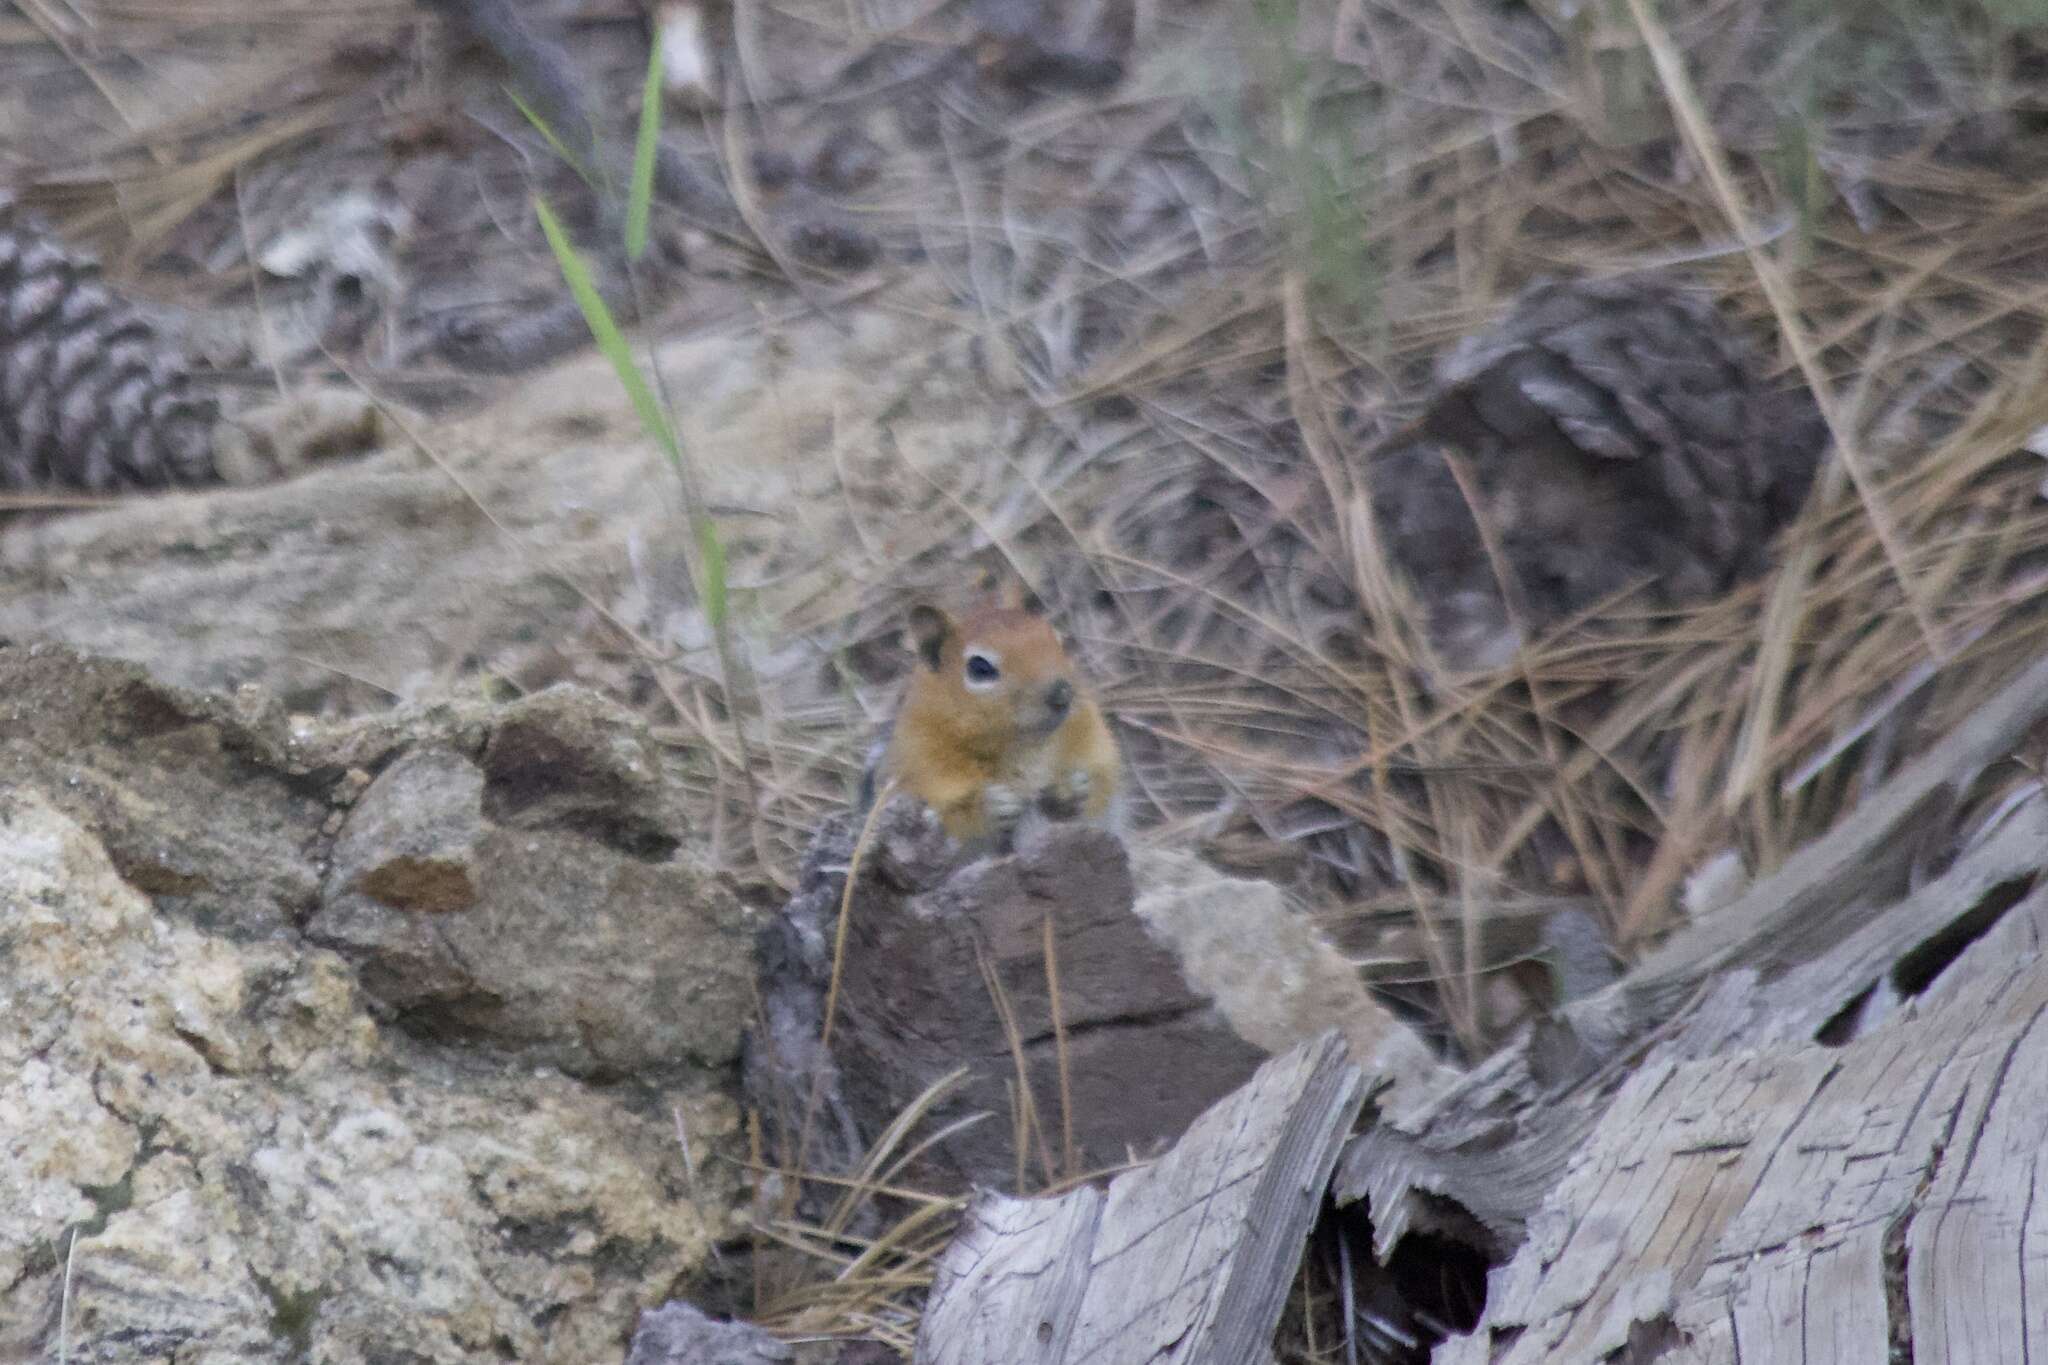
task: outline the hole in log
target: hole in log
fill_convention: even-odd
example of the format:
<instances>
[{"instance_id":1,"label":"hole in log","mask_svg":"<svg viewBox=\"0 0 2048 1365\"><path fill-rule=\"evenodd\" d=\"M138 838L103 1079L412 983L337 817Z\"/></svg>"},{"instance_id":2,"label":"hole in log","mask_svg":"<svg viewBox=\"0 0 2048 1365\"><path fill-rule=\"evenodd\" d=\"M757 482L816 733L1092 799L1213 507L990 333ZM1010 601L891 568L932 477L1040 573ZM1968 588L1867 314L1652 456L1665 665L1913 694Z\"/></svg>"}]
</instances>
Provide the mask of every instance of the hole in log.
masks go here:
<instances>
[{"instance_id":1,"label":"hole in log","mask_svg":"<svg viewBox=\"0 0 2048 1365\"><path fill-rule=\"evenodd\" d=\"M1945 928L1901 957L1892 969L1892 981L1902 996L1915 996L1925 991L1958 956L1997 922L2014 905L2031 892L2036 880L2032 875L2010 879L1989 889L1970 910L1951 921Z\"/></svg>"},{"instance_id":2,"label":"hole in log","mask_svg":"<svg viewBox=\"0 0 2048 1365\"><path fill-rule=\"evenodd\" d=\"M1436 1346L1451 1336L1472 1331L1484 1308L1489 1256L1472 1242L1440 1232L1411 1232L1399 1242L1388 1265L1381 1266L1372 1253L1373 1226L1364 1201L1339 1208L1327 1200L1310 1239L1276 1342L1285 1360L1290 1346L1305 1354L1312 1345L1321 1359L1346 1359L1347 1335L1358 1358L1388 1365L1425 1365Z\"/></svg>"}]
</instances>

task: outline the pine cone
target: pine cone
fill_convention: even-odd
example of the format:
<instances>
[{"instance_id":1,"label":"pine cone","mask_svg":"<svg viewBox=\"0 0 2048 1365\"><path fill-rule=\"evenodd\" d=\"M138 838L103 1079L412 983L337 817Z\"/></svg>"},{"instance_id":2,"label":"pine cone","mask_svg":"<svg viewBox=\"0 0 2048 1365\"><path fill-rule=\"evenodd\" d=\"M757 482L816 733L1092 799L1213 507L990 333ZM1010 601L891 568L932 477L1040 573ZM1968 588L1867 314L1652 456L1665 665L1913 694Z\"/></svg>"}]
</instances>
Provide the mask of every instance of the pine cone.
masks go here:
<instances>
[{"instance_id":1,"label":"pine cone","mask_svg":"<svg viewBox=\"0 0 2048 1365\"><path fill-rule=\"evenodd\" d=\"M218 408L212 397L194 385L180 356L149 321L105 285L95 264L65 247L0 195L0 489L65 487L97 492L213 481L213 431Z\"/></svg>"},{"instance_id":2,"label":"pine cone","mask_svg":"<svg viewBox=\"0 0 2048 1365\"><path fill-rule=\"evenodd\" d=\"M1767 389L1746 346L1712 308L1651 282L1542 282L1524 293L1501 323L1464 341L1438 367L1441 384L1414 436L1377 455L1369 473L1389 556L1412 581L1440 655L1455 668L1495 667L1513 653L1523 629L1537 631L1641 582L1648 586L1632 604L1665 607L1719 593L1761 568L1771 536L1799 510L1810 486L1826 434L1808 394ZM1470 509L1446 459L1462 455L1519 600L1510 614Z\"/></svg>"}]
</instances>

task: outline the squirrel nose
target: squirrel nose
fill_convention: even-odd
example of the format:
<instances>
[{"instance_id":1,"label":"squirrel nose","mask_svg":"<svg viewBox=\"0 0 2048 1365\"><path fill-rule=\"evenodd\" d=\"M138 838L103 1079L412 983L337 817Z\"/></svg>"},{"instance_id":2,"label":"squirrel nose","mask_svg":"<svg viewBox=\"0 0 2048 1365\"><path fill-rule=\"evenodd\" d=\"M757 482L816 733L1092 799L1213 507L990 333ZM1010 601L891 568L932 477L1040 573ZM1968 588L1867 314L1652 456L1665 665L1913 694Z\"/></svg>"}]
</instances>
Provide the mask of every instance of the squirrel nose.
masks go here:
<instances>
[{"instance_id":1,"label":"squirrel nose","mask_svg":"<svg viewBox=\"0 0 2048 1365\"><path fill-rule=\"evenodd\" d=\"M1048 709L1055 714L1064 714L1071 704L1074 690L1072 684L1064 679L1051 683L1045 692L1045 703Z\"/></svg>"}]
</instances>

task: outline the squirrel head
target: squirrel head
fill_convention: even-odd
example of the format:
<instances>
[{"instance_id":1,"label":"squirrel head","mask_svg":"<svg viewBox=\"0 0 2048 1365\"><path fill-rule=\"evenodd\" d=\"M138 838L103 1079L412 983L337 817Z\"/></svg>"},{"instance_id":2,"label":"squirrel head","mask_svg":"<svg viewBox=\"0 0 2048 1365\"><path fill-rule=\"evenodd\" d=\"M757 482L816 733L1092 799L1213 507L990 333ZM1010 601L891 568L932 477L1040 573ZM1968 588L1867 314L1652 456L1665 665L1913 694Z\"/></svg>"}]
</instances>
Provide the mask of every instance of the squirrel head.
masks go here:
<instances>
[{"instance_id":1,"label":"squirrel head","mask_svg":"<svg viewBox=\"0 0 2048 1365\"><path fill-rule=\"evenodd\" d=\"M1012 592L957 619L939 607L926 604L912 608L909 623L928 695L935 688L963 732L996 740L1044 738L1059 729L1079 698L1073 665L1037 600Z\"/></svg>"}]
</instances>

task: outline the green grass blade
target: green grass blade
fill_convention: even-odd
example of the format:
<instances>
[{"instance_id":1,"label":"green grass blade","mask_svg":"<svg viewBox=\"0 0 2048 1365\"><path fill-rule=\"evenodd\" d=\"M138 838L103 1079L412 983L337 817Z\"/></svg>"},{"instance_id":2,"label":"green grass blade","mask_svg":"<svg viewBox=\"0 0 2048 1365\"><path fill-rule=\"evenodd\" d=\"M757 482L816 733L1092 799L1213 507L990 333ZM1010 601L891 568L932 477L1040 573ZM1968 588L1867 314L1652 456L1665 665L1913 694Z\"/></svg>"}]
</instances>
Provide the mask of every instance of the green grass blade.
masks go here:
<instances>
[{"instance_id":1,"label":"green grass blade","mask_svg":"<svg viewBox=\"0 0 2048 1365\"><path fill-rule=\"evenodd\" d=\"M588 267L543 197L535 196L535 210L547 241L598 347L612 367L647 431L679 473L683 472L683 455L678 439L632 355L628 342L597 288ZM715 630L723 626L728 610L726 556L715 522L708 516L696 515L693 524L703 571L703 581L698 586L709 624Z\"/></svg>"},{"instance_id":2,"label":"green grass blade","mask_svg":"<svg viewBox=\"0 0 2048 1365\"><path fill-rule=\"evenodd\" d=\"M650 56L642 93L642 105L635 143L625 227L625 245L630 259L638 260L646 251L653 180L663 102L661 78L660 44L650 44Z\"/></svg>"},{"instance_id":3,"label":"green grass blade","mask_svg":"<svg viewBox=\"0 0 2048 1365\"><path fill-rule=\"evenodd\" d=\"M695 523L700 555L704 570L704 581L699 588L708 623L714 631L723 627L728 610L726 555L714 521L708 516L700 516Z\"/></svg>"},{"instance_id":4,"label":"green grass blade","mask_svg":"<svg viewBox=\"0 0 2048 1365\"><path fill-rule=\"evenodd\" d=\"M628 343L597 288L586 263L543 198L535 196L535 207L542 229L598 347L617 374L644 426L673 464L681 465L681 450L668 421L633 358Z\"/></svg>"},{"instance_id":5,"label":"green grass blade","mask_svg":"<svg viewBox=\"0 0 2048 1365\"><path fill-rule=\"evenodd\" d=\"M515 90L507 85L506 92L519 110L540 133L549 145L575 172L586 184L595 185L590 169L583 161L564 144L544 117L527 103Z\"/></svg>"}]
</instances>

